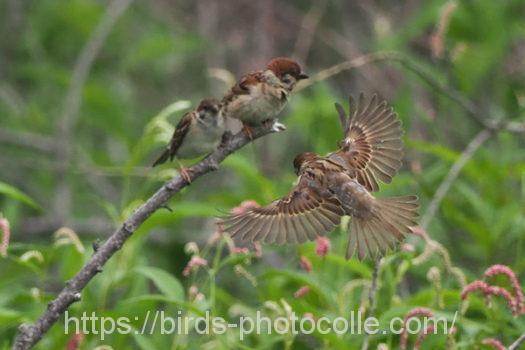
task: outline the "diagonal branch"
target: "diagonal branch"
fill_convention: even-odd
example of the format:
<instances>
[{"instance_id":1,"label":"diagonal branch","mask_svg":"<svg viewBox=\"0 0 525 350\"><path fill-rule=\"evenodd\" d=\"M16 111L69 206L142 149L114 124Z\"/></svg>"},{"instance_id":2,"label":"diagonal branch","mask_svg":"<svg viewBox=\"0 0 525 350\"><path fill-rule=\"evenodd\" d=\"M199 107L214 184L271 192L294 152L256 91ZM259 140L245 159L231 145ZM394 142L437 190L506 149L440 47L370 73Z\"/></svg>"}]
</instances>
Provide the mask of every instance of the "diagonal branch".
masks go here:
<instances>
[{"instance_id":1,"label":"diagonal branch","mask_svg":"<svg viewBox=\"0 0 525 350\"><path fill-rule=\"evenodd\" d=\"M523 333L515 342L508 347L508 350L517 350L524 341L525 343L525 333Z\"/></svg>"},{"instance_id":2,"label":"diagonal branch","mask_svg":"<svg viewBox=\"0 0 525 350\"><path fill-rule=\"evenodd\" d=\"M134 212L110 237L104 244L99 247L92 257L74 277L68 281L57 297L49 304L47 309L34 325L21 325L12 350L18 350L29 349L36 344L72 303L80 300L82 291L88 283L97 273L101 272L104 265L123 245L126 241L140 226L146 220L157 210L165 205L170 198L188 185L183 178L179 175L166 183ZM189 168L192 182L196 179L212 171L217 170L219 165L227 156L250 142L241 131L230 138L214 152L198 163ZM253 130L253 140L275 131L265 128L258 128Z\"/></svg>"}]
</instances>

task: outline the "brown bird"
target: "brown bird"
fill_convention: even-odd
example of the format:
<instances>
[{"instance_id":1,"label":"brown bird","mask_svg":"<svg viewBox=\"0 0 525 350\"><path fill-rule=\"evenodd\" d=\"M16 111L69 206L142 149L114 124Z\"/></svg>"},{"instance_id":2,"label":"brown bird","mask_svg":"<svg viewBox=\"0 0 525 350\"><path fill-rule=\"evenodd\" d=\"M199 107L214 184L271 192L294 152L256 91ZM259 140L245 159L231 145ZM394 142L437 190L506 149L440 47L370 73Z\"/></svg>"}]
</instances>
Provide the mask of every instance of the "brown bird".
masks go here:
<instances>
[{"instance_id":1,"label":"brown bird","mask_svg":"<svg viewBox=\"0 0 525 350\"><path fill-rule=\"evenodd\" d=\"M192 159L209 153L215 150L220 143L225 130L224 119L222 115L221 106L219 101L215 99L206 99L201 101L197 108L185 114L177 124L170 142L163 153L154 163L153 167L172 160L176 157L179 159ZM179 163L180 169L180 173L187 182L191 183L191 178L188 170Z\"/></svg>"},{"instance_id":2,"label":"brown bird","mask_svg":"<svg viewBox=\"0 0 525 350\"><path fill-rule=\"evenodd\" d=\"M239 80L224 97L222 101L225 116L240 120L243 124L243 129L247 136L251 138L251 127L263 124L270 125L277 130L284 130L284 125L278 123L274 120L283 109L288 101L290 94L298 81L302 79L307 79L308 77L302 70L298 63L288 58L280 57L271 60L267 65L265 70L248 73Z\"/></svg>"},{"instance_id":3,"label":"brown bird","mask_svg":"<svg viewBox=\"0 0 525 350\"><path fill-rule=\"evenodd\" d=\"M240 215L232 215L222 220L225 231L229 232L233 238L248 241L264 241L268 243L300 243L314 239L331 231L340 223L342 215L351 215L350 238L347 249L347 259L356 253L361 260L367 255L376 256L383 255L410 232L410 227L416 225L418 204L416 196L409 196L385 198L376 198L369 192L376 191L378 187L376 178L389 183L401 165L402 150L400 121L385 102L379 103L375 95L368 104L361 94L355 109L352 98L350 116L345 122L345 138L340 143L341 149L324 157L309 152L298 155L294 161L294 167L299 179L297 184L288 195L265 207L252 209ZM343 109L338 105L338 112Z\"/></svg>"}]
</instances>

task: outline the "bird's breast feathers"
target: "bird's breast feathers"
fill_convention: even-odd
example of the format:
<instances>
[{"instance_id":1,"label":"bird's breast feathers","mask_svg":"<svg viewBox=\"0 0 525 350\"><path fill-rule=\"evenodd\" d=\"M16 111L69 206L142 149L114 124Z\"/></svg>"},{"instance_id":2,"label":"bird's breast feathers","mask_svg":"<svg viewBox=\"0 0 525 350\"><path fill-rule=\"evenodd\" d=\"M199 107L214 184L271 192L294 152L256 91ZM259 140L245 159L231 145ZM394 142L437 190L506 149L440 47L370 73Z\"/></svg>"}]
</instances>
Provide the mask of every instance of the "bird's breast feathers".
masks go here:
<instances>
[{"instance_id":1,"label":"bird's breast feathers","mask_svg":"<svg viewBox=\"0 0 525 350\"><path fill-rule=\"evenodd\" d=\"M281 86L271 84L266 81L261 81L257 83L249 86L249 94L238 95L229 103L226 113L231 117L250 123L258 124L265 120L274 118L280 113L287 103L289 92Z\"/></svg>"},{"instance_id":2,"label":"bird's breast feathers","mask_svg":"<svg viewBox=\"0 0 525 350\"><path fill-rule=\"evenodd\" d=\"M195 125L189 130L177 152L177 157L185 159L192 159L206 154L211 152L219 145L224 128L221 122L221 125L216 127L200 125L199 124Z\"/></svg>"}]
</instances>

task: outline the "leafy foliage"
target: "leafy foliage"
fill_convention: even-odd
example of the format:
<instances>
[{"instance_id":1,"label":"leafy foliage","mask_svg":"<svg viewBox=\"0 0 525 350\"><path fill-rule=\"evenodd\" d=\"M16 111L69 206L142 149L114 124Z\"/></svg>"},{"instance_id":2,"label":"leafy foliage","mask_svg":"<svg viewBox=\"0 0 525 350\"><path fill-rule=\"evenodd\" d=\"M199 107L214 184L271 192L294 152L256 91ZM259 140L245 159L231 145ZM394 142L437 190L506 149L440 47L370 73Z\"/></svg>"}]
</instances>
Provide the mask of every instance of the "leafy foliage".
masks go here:
<instances>
[{"instance_id":1,"label":"leafy foliage","mask_svg":"<svg viewBox=\"0 0 525 350\"><path fill-rule=\"evenodd\" d=\"M84 311L107 317L130 317L132 334L84 335L80 350L106 345L114 349L283 348L361 349L363 334L251 335L240 341L238 328L221 335L182 335L140 334L147 314L159 310L172 317L212 315L237 323L242 315L255 317L257 310L272 318L290 314L349 318L350 311L368 311L373 262L343 259L348 234L344 225L330 235L332 250L324 257L317 256L313 242L298 246L264 246L262 257L253 252L237 252L228 238L217 233L215 218L248 198L264 204L286 193L295 179L290 162L297 153L310 149L323 154L334 149L341 133L333 103L345 101L349 93L380 91L394 106L406 129L406 167L380 195L419 194L424 212L441 182L480 126L463 108L403 66L387 61L320 82L298 93L282 115L288 131L270 136L230 156L217 173L209 174L169 201L170 210L157 211L132 237L82 293L82 300L71 307L68 315L80 317ZM237 36L199 31L192 24L200 20L189 5L137 2L119 19L93 66L81 96L82 104L74 130L73 160L67 180L74 198L69 219L60 223L75 228L69 235L52 238L57 227L47 227L37 218L53 218L57 162L53 153L1 143L0 211L12 226L7 258L0 258L0 349L9 349L20 323L35 321L67 280L71 278L92 255L91 244L108 236L94 222L110 228L120 223L165 180L177 174L173 164L153 169L148 166L172 132L171 127L188 108L207 94L221 95L228 86L208 77L206 68L238 67L236 74L247 70L247 63L224 53L226 45L239 46L231 51L238 57L254 50L253 62L260 60L260 51L242 46ZM449 320L460 310L455 336L430 335L423 341L423 349L447 348L472 349L488 337L497 337L505 344L511 344L525 328L524 315L514 317L503 299L494 297L489 308L481 293L469 296L467 309L460 295L464 286L453 268L469 282L479 278L488 266L498 263L510 266L523 282L525 267L525 158L523 133L498 132L480 148L462 170L427 229L428 235L443 246L422 259L429 242L412 236L401 250L386 257L381 265L375 313L383 330L394 316L403 318L414 307L426 307ZM474 102L483 118L523 120L525 107L524 20L525 3L521 0L499 1L457 1L441 40L445 50L441 57L434 57L430 41L447 1L426 1L401 14L394 4L374 4L374 12L340 0L328 6L320 23L319 33L352 31L350 42L366 51L396 50L424 69L430 77ZM4 79L0 85L1 128L44 135L56 142L64 93L69 87L73 62L105 11L102 2L41 0L20 6L0 4L2 21L13 32L0 40ZM340 50L328 46L316 35L307 62L308 71L315 72L341 61ZM35 348L46 349L64 348L73 335L64 333L63 317ZM253 24L221 9L221 31L228 31L228 23L234 21L248 38ZM370 336L370 350L385 342L390 350L400 348L400 336L389 333ZM184 277L184 269L193 254L209 262ZM291 37L277 39L276 51L291 55ZM312 263L312 272L300 270L301 255ZM293 294L306 285L310 291L300 298ZM512 290L507 280L494 279L494 283ZM308 10L303 1L291 1L296 7ZM417 337L410 336L408 345L413 346ZM21 10L21 23L13 13Z\"/></svg>"}]
</instances>

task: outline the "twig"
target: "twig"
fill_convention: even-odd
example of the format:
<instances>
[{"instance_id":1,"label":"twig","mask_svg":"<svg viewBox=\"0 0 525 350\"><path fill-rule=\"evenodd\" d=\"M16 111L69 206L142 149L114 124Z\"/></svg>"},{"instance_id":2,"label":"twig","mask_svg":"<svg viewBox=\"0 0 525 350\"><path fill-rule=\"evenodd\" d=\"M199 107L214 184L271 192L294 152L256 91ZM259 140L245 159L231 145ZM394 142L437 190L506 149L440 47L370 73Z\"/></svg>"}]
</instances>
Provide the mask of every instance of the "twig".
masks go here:
<instances>
[{"instance_id":1,"label":"twig","mask_svg":"<svg viewBox=\"0 0 525 350\"><path fill-rule=\"evenodd\" d=\"M523 333L517 340L508 347L508 350L517 350L521 344L525 341L525 333Z\"/></svg>"},{"instance_id":2,"label":"twig","mask_svg":"<svg viewBox=\"0 0 525 350\"><path fill-rule=\"evenodd\" d=\"M385 61L397 62L407 69L413 72L429 85L435 89L435 91L450 99L464 109L469 117L486 129L491 130L504 130L515 133L521 133L525 132L525 123L502 120L491 120L483 116L483 114L472 101L467 98L460 92L437 80L422 67L409 58L399 52L391 51L378 51L353 58L355 59L345 61L323 70L314 75L312 78L302 82L297 88L298 92L316 83L327 79L346 71L360 67L370 63Z\"/></svg>"},{"instance_id":3,"label":"twig","mask_svg":"<svg viewBox=\"0 0 525 350\"><path fill-rule=\"evenodd\" d=\"M56 214L63 220L67 218L70 211L72 201L70 184L67 178L72 156L72 146L73 130L77 120L81 102L82 91L92 66L105 41L119 17L123 14L130 4L132 0L113 0L108 6L100 21L92 33L89 39L84 46L77 59L74 67L69 88L66 94L64 101L57 131L57 136L56 157L59 163L56 170L57 174L57 188L53 206Z\"/></svg>"},{"instance_id":4,"label":"twig","mask_svg":"<svg viewBox=\"0 0 525 350\"><path fill-rule=\"evenodd\" d=\"M430 43L432 54L434 58L441 58L444 53L444 37L449 25L452 15L457 7L457 3L453 0L451 0L443 5L439 19L435 29L430 39Z\"/></svg>"},{"instance_id":5,"label":"twig","mask_svg":"<svg viewBox=\"0 0 525 350\"><path fill-rule=\"evenodd\" d=\"M369 293L369 306L370 308L368 318L370 319L374 317L375 309L375 300L376 292L378 284L379 271L381 263L381 258L375 260L372 283ZM367 350L369 345L369 336L368 332L365 332L363 343L362 342L361 350Z\"/></svg>"},{"instance_id":6,"label":"twig","mask_svg":"<svg viewBox=\"0 0 525 350\"><path fill-rule=\"evenodd\" d=\"M323 70L315 74L311 78L300 83L296 90L299 91L312 85L316 83L327 79L346 71L374 62L386 60L390 57L391 53L387 52L380 51L359 56L354 59L345 61Z\"/></svg>"},{"instance_id":7,"label":"twig","mask_svg":"<svg viewBox=\"0 0 525 350\"><path fill-rule=\"evenodd\" d=\"M157 210L165 205L170 198L188 185L180 175L166 183L131 215L124 222L108 239L104 244L99 247L92 257L83 267L65 286L55 299L49 304L47 309L34 325L21 325L12 350L29 349L36 344L72 303L80 300L81 292L87 284L97 273L101 272L104 265L123 245L126 241L140 226L146 220ZM207 173L218 169L218 165L229 155L247 144L249 140L240 132L228 140L215 151L203 160L188 169L191 175L192 184L198 178ZM275 132L266 128L258 128L253 131L253 139Z\"/></svg>"},{"instance_id":8,"label":"twig","mask_svg":"<svg viewBox=\"0 0 525 350\"><path fill-rule=\"evenodd\" d=\"M493 135L493 131L485 129L477 134L469 143L458 159L455 162L450 169L447 175L437 189L420 222L420 226L426 230L430 222L436 213L439 206L455 180L464 166L472 157L482 144L488 140Z\"/></svg>"}]
</instances>

